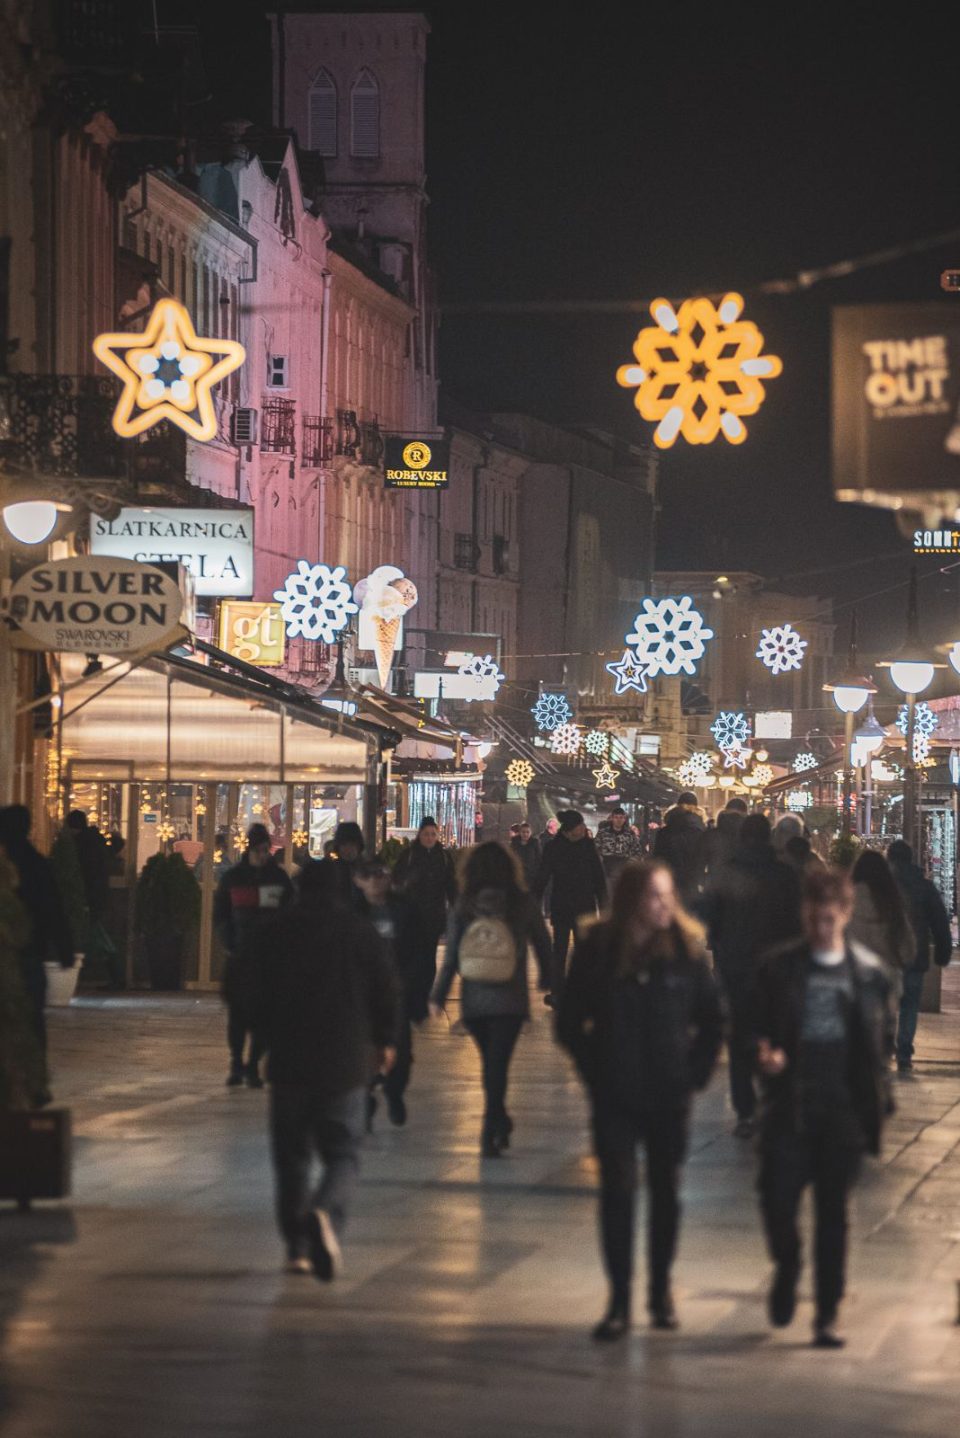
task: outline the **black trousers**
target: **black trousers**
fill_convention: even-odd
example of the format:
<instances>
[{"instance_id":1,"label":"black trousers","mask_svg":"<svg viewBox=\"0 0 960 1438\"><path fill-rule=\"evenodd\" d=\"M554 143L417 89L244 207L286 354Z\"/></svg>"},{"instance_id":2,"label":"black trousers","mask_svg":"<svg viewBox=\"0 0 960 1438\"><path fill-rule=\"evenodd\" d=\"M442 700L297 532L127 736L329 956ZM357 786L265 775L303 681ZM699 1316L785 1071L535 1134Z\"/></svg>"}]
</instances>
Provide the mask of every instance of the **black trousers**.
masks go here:
<instances>
[{"instance_id":1,"label":"black trousers","mask_svg":"<svg viewBox=\"0 0 960 1438\"><path fill-rule=\"evenodd\" d=\"M258 1065L266 1050L266 1045L261 1034L252 1022L247 1005L228 1001L227 1037L232 1066L237 1069L245 1067L244 1052L249 1034L249 1049L246 1064L253 1068Z\"/></svg>"},{"instance_id":2,"label":"black trousers","mask_svg":"<svg viewBox=\"0 0 960 1438\"><path fill-rule=\"evenodd\" d=\"M768 1249L776 1264L799 1271L801 1263L801 1242L797 1221L800 1200L807 1185L812 1183L815 1212L815 1290L818 1321L831 1322L835 1317L845 1286L847 1243L847 1197L859 1171L863 1147L862 1134L854 1114L842 1108L810 1123L803 1134L768 1125L761 1137L761 1164L758 1185Z\"/></svg>"},{"instance_id":3,"label":"black trousers","mask_svg":"<svg viewBox=\"0 0 960 1438\"><path fill-rule=\"evenodd\" d=\"M562 992L564 984L568 951L572 940L575 939L577 916L572 914L555 913L551 913L553 967L551 985L553 994L558 997Z\"/></svg>"},{"instance_id":4,"label":"black trousers","mask_svg":"<svg viewBox=\"0 0 960 1438\"><path fill-rule=\"evenodd\" d=\"M739 1120L753 1119L757 1103L754 1081L755 1043L751 1022L750 981L749 976L727 969L721 962L718 966L721 978L727 1013L727 1038L729 1065L729 1084L732 1104Z\"/></svg>"},{"instance_id":5,"label":"black trousers","mask_svg":"<svg viewBox=\"0 0 960 1438\"><path fill-rule=\"evenodd\" d=\"M275 1174L277 1222L291 1258L301 1256L305 1246L307 1216L312 1209L321 1208L328 1212L337 1234L341 1233L346 1221L348 1206L359 1173L359 1154L365 1123L365 1088L359 1088L331 1097L300 1086L274 1084L271 1091L270 1114L271 1147ZM311 1192L310 1171L316 1157L323 1165L322 1177L317 1187Z\"/></svg>"},{"instance_id":6,"label":"black trousers","mask_svg":"<svg viewBox=\"0 0 960 1438\"><path fill-rule=\"evenodd\" d=\"M680 1224L679 1179L687 1144L688 1116L686 1109L640 1110L621 1106L594 1095L593 1136L601 1175L600 1212L601 1245L613 1302L629 1305L632 1285L637 1175L637 1144L643 1142L646 1153L646 1174L649 1199L648 1222L648 1290L651 1307L662 1301L669 1293L670 1273L676 1249Z\"/></svg>"},{"instance_id":7,"label":"black trousers","mask_svg":"<svg viewBox=\"0 0 960 1438\"><path fill-rule=\"evenodd\" d=\"M395 1065L385 1077L378 1076L371 1087L381 1086L388 1098L402 1098L408 1086L413 1065L412 1024L406 1010L401 1021L397 1039Z\"/></svg>"},{"instance_id":8,"label":"black trousers","mask_svg":"<svg viewBox=\"0 0 960 1438\"><path fill-rule=\"evenodd\" d=\"M496 1136L507 1117L506 1102L510 1061L524 1020L522 1016L500 1014L465 1019L464 1024L476 1043L481 1056L485 1108L483 1124L484 1139Z\"/></svg>"}]
</instances>

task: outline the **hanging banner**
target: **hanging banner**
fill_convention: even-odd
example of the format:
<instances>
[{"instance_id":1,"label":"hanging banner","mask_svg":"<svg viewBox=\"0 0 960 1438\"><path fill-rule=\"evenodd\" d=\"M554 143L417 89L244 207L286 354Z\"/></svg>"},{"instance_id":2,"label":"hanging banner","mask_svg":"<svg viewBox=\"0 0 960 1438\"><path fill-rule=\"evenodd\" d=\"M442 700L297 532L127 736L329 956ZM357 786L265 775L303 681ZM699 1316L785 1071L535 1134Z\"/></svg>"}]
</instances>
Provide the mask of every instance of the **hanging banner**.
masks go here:
<instances>
[{"instance_id":1,"label":"hanging banner","mask_svg":"<svg viewBox=\"0 0 960 1438\"><path fill-rule=\"evenodd\" d=\"M116 519L108 519L92 514L90 520L91 551L95 554L118 556L146 563L173 562L181 564L194 578L195 594L199 597L249 597L253 591L254 512L251 508L225 509L150 508L123 508Z\"/></svg>"},{"instance_id":2,"label":"hanging banner","mask_svg":"<svg viewBox=\"0 0 960 1438\"><path fill-rule=\"evenodd\" d=\"M384 463L385 471L384 488L445 489L449 483L450 441L445 439L422 439L405 436L387 435L385 439Z\"/></svg>"},{"instance_id":3,"label":"hanging banner","mask_svg":"<svg viewBox=\"0 0 960 1438\"><path fill-rule=\"evenodd\" d=\"M893 507L901 497L921 503L923 497L960 492L960 317L955 302L840 306L833 311L832 389L833 393L833 482L837 499Z\"/></svg>"},{"instance_id":4,"label":"hanging banner","mask_svg":"<svg viewBox=\"0 0 960 1438\"><path fill-rule=\"evenodd\" d=\"M80 556L36 565L14 583L8 611L23 632L43 650L103 655L132 653L164 647L178 631L184 598L176 581L157 567L121 559L111 560L93 556Z\"/></svg>"}]
</instances>

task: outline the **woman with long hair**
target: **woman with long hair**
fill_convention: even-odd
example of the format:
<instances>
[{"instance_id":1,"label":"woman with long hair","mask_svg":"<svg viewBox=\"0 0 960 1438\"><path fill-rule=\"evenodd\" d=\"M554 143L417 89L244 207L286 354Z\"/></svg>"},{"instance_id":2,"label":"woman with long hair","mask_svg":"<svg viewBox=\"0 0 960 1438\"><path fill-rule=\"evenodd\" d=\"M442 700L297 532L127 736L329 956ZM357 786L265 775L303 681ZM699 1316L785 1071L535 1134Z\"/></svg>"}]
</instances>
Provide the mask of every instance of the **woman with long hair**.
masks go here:
<instances>
[{"instance_id":1,"label":"woman with long hair","mask_svg":"<svg viewBox=\"0 0 960 1438\"><path fill-rule=\"evenodd\" d=\"M692 1094L709 1082L721 1041L721 1013L717 990L705 957L702 929L681 907L669 867L661 861L629 862L622 871L614 888L610 918L591 927L577 944L558 1013L557 1038L572 1054L591 1098L594 1142L601 1175L600 1220L603 1255L610 1286L609 1307L592 1335L599 1340L619 1339L630 1329L638 1142L645 1144L648 1200L648 1308L654 1327L673 1330L678 1324L669 1283L679 1228L678 1174L685 1155Z\"/></svg>"},{"instance_id":2,"label":"woman with long hair","mask_svg":"<svg viewBox=\"0 0 960 1438\"><path fill-rule=\"evenodd\" d=\"M461 1016L481 1055L485 1104L481 1141L482 1156L496 1158L509 1146L513 1123L506 1108L509 1065L520 1030L530 1015L527 969L527 945L533 945L538 965L540 990L547 990L552 948L539 907L526 889L521 869L515 855L497 842L487 841L469 851L460 876L460 894L448 928L445 957L431 995L431 1011L442 1013L455 973L461 976Z\"/></svg>"},{"instance_id":3,"label":"woman with long hair","mask_svg":"<svg viewBox=\"0 0 960 1438\"><path fill-rule=\"evenodd\" d=\"M852 872L854 888L854 911L847 930L848 937L858 941L877 955L887 967L889 977L899 991L903 974L913 963L916 953L915 935L894 875L885 857L877 851L865 850L858 858Z\"/></svg>"}]
</instances>

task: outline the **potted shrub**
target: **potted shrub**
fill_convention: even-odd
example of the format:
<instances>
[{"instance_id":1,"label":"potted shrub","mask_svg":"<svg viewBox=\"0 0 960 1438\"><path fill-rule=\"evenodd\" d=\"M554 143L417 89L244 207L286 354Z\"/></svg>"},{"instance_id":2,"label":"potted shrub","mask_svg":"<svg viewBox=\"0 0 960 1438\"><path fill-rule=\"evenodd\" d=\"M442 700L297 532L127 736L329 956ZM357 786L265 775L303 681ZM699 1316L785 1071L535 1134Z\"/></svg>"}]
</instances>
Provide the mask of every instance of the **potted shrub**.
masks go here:
<instances>
[{"instance_id":1,"label":"potted shrub","mask_svg":"<svg viewBox=\"0 0 960 1438\"><path fill-rule=\"evenodd\" d=\"M201 911L201 891L198 882L180 854L157 853L148 860L138 878L135 896L134 925L143 942L151 988L155 990L180 989L182 985L184 947L187 937L198 925Z\"/></svg>"},{"instance_id":2,"label":"potted shrub","mask_svg":"<svg viewBox=\"0 0 960 1438\"><path fill-rule=\"evenodd\" d=\"M835 866L848 871L852 869L861 851L862 845L858 836L841 834L836 837L830 845L829 856L830 863Z\"/></svg>"},{"instance_id":3,"label":"potted shrub","mask_svg":"<svg viewBox=\"0 0 960 1438\"><path fill-rule=\"evenodd\" d=\"M47 1003L52 1006L67 1006L73 996L89 942L90 920L84 883L75 841L70 831L64 826L56 836L49 857L55 883L63 904L72 938L74 966L65 970L57 963L47 963Z\"/></svg>"}]
</instances>

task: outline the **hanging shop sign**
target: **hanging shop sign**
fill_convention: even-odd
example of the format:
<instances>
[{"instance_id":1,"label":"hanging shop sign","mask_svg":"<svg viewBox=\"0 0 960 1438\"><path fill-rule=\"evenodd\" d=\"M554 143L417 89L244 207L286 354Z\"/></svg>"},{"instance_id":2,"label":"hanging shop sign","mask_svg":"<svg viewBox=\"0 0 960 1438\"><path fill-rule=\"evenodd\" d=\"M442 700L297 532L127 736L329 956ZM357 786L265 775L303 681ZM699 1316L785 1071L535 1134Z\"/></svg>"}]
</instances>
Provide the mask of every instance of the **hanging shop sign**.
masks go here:
<instances>
[{"instance_id":1,"label":"hanging shop sign","mask_svg":"<svg viewBox=\"0 0 960 1438\"><path fill-rule=\"evenodd\" d=\"M226 600L219 605L219 647L232 657L259 667L270 667L282 665L285 659L285 627L280 604L272 601L246 601Z\"/></svg>"},{"instance_id":2,"label":"hanging shop sign","mask_svg":"<svg viewBox=\"0 0 960 1438\"><path fill-rule=\"evenodd\" d=\"M761 711L756 713L754 717L754 735L758 740L767 739L788 739L792 738L793 716L792 711L784 711Z\"/></svg>"},{"instance_id":3,"label":"hanging shop sign","mask_svg":"<svg viewBox=\"0 0 960 1438\"><path fill-rule=\"evenodd\" d=\"M358 648L374 652L381 688L386 686L393 660L394 653L403 646L403 617L418 602L418 591L412 581L404 576L403 571L395 566L383 565L355 585L354 597L359 605L358 628Z\"/></svg>"},{"instance_id":4,"label":"hanging shop sign","mask_svg":"<svg viewBox=\"0 0 960 1438\"><path fill-rule=\"evenodd\" d=\"M389 489L400 488L430 489L447 488L449 480L450 442L445 439L423 439L406 436L386 435L385 440L384 465L385 469L384 486Z\"/></svg>"},{"instance_id":5,"label":"hanging shop sign","mask_svg":"<svg viewBox=\"0 0 960 1438\"><path fill-rule=\"evenodd\" d=\"M240 343L229 339L198 337L186 308L176 300L162 299L154 306L143 332L104 333L95 338L92 348L96 357L124 383L112 420L113 429L120 437L133 437L167 419L198 441L212 440L217 434L217 417L213 400L213 386L243 364L246 352Z\"/></svg>"},{"instance_id":6,"label":"hanging shop sign","mask_svg":"<svg viewBox=\"0 0 960 1438\"><path fill-rule=\"evenodd\" d=\"M9 612L21 630L44 650L93 654L127 654L164 647L176 633L183 608L183 596L175 579L153 566L129 560L81 556L41 564L31 569L12 586Z\"/></svg>"},{"instance_id":7,"label":"hanging shop sign","mask_svg":"<svg viewBox=\"0 0 960 1438\"><path fill-rule=\"evenodd\" d=\"M836 307L833 313L832 365L834 490L837 498L895 508L901 495L959 493L960 487L960 317L955 302Z\"/></svg>"},{"instance_id":8,"label":"hanging shop sign","mask_svg":"<svg viewBox=\"0 0 960 1438\"><path fill-rule=\"evenodd\" d=\"M252 508L229 510L162 508L124 508L114 520L91 514L90 527L92 553L122 557L146 563L179 562L193 577L195 594L199 597L250 597L253 592L254 562L254 512Z\"/></svg>"}]
</instances>

